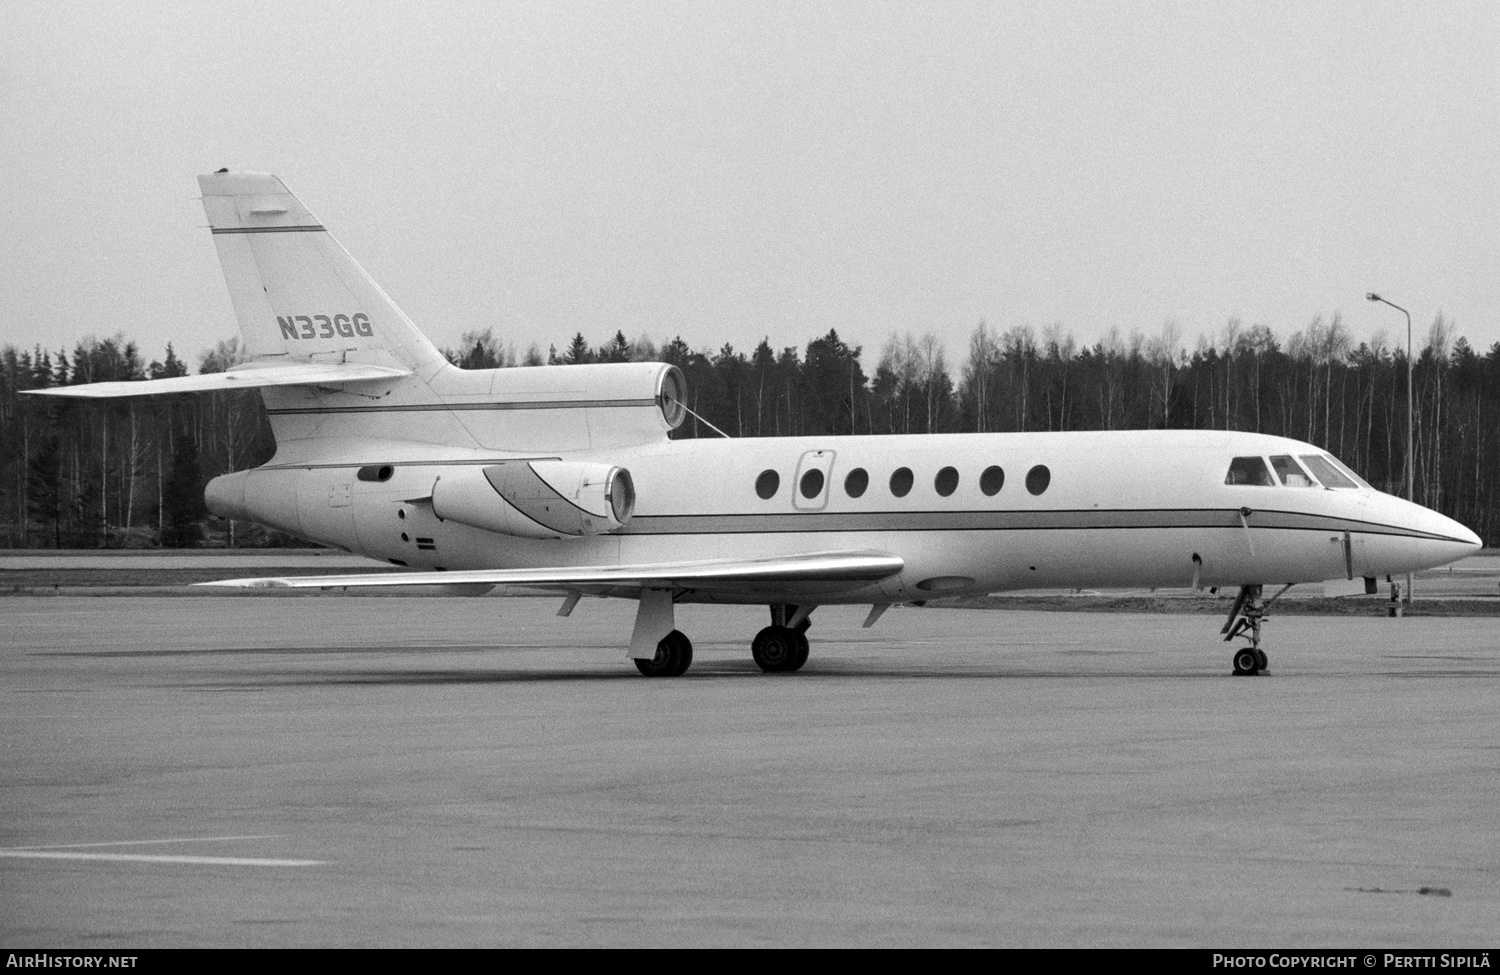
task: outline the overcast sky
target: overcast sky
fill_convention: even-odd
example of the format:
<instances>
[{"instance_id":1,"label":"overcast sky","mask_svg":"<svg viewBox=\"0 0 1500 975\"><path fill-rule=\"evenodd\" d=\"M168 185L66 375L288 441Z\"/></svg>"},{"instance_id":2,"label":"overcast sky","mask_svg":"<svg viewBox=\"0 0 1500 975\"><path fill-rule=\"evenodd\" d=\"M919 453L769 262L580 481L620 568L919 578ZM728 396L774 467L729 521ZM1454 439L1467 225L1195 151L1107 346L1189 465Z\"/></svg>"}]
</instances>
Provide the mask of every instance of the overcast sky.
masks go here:
<instances>
[{"instance_id":1,"label":"overcast sky","mask_svg":"<svg viewBox=\"0 0 1500 975\"><path fill-rule=\"evenodd\" d=\"M1286 333L1339 311L1357 338L1405 336L1400 313L1362 298L1375 289L1413 312L1419 343L1439 309L1481 350L1500 339L1500 5L1492 2L797 2L210 2L5 0L0 18L0 344L71 348L82 336L124 333L157 359L170 339L186 359L236 330L193 177L221 167L276 172L441 347L482 326L520 346L646 334L659 342L679 334L694 348L801 345L832 328L866 350L867 368L890 333L937 334L957 361L981 317L996 329L1061 323L1083 341L1178 322L1189 343L1235 316Z\"/></svg>"}]
</instances>

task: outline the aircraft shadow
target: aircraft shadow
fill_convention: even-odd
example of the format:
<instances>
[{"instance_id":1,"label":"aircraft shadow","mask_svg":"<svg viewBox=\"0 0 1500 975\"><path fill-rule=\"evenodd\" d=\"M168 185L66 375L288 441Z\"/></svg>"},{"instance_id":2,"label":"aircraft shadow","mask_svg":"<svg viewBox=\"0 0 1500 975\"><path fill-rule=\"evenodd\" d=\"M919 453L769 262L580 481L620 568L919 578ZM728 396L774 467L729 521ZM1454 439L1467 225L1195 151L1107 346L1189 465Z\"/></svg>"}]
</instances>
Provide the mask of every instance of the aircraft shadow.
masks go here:
<instances>
[{"instance_id":1,"label":"aircraft shadow","mask_svg":"<svg viewBox=\"0 0 1500 975\"><path fill-rule=\"evenodd\" d=\"M671 687L684 682L751 680L791 682L869 680L977 681L1058 680L1142 680L1225 679L1226 673L1169 671L1089 672L1072 670L988 669L943 670L913 666L884 667L880 666L808 667L793 675L764 673L751 662L697 664L684 676L664 681L647 680L628 664L597 670L559 669L507 669L494 668L297 670L249 675L242 672L224 674L201 689L245 690L301 687L442 686L485 684L577 683L628 681L651 687Z\"/></svg>"}]
</instances>

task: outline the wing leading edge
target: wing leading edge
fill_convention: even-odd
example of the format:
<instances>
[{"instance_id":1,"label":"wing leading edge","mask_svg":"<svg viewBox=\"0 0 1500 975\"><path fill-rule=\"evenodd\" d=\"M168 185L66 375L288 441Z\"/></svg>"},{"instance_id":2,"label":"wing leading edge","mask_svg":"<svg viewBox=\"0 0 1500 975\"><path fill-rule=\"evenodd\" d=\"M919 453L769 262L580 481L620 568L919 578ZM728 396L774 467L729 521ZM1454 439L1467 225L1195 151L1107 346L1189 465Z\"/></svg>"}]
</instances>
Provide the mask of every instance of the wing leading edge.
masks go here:
<instances>
[{"instance_id":1,"label":"wing leading edge","mask_svg":"<svg viewBox=\"0 0 1500 975\"><path fill-rule=\"evenodd\" d=\"M247 578L208 582L195 585L240 588L361 588L366 587L496 585L602 594L623 590L688 589L707 592L752 594L785 591L790 588L815 587L824 591L852 589L893 576L904 569L904 560L888 553L865 551L834 551L765 558L634 565L523 569L493 569L426 572Z\"/></svg>"}]
</instances>

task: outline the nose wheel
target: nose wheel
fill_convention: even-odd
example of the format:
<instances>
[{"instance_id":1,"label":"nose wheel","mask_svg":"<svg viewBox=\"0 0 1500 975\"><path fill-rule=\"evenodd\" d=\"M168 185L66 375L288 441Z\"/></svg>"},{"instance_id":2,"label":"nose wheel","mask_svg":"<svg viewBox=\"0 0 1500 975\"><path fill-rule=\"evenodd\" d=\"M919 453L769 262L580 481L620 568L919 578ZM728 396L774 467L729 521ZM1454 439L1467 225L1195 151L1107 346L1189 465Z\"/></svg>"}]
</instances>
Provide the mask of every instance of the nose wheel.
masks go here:
<instances>
[{"instance_id":1,"label":"nose wheel","mask_svg":"<svg viewBox=\"0 0 1500 975\"><path fill-rule=\"evenodd\" d=\"M1240 592L1221 631L1226 642L1231 641L1238 637L1248 640L1250 645L1237 650L1232 657L1233 674L1237 676L1254 676L1267 672L1269 658L1260 645L1262 623L1267 619L1266 608L1277 598L1289 589L1290 585L1285 586L1269 600L1262 600L1263 585L1247 585L1241 587Z\"/></svg>"},{"instance_id":2,"label":"nose wheel","mask_svg":"<svg viewBox=\"0 0 1500 975\"><path fill-rule=\"evenodd\" d=\"M1265 671L1268 665L1268 658L1264 651L1254 647L1245 647L1238 650L1233 656L1233 674L1237 676L1255 676Z\"/></svg>"}]
</instances>

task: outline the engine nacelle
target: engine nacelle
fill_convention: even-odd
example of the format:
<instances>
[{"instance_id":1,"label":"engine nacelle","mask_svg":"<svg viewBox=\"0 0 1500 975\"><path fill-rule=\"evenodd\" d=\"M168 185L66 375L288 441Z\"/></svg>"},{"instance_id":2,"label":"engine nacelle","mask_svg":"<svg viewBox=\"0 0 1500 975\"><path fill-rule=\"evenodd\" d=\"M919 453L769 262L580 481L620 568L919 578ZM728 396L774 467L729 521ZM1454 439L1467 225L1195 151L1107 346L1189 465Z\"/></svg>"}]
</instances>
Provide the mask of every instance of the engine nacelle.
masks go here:
<instances>
[{"instance_id":1,"label":"engine nacelle","mask_svg":"<svg viewBox=\"0 0 1500 975\"><path fill-rule=\"evenodd\" d=\"M499 533L532 538L596 535L619 529L630 520L636 497L628 470L605 464L547 460L502 462L479 469L461 468L442 475L432 488L432 511L440 518Z\"/></svg>"}]
</instances>

